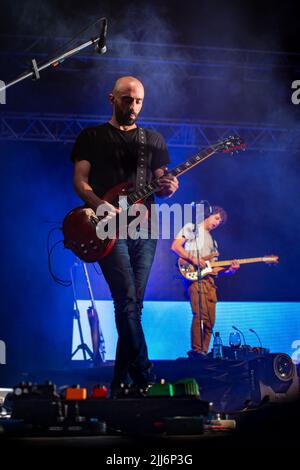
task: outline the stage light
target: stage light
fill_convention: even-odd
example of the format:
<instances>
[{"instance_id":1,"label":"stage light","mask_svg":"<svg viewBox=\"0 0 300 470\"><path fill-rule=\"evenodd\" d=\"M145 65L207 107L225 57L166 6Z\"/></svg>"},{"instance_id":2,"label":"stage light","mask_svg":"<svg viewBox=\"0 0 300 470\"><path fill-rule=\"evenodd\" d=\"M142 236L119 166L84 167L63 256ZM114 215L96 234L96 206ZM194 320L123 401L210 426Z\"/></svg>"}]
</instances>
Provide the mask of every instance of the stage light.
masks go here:
<instances>
[{"instance_id":1,"label":"stage light","mask_svg":"<svg viewBox=\"0 0 300 470\"><path fill-rule=\"evenodd\" d=\"M277 354L273 359L273 367L275 374L279 379L283 381L287 381L291 379L293 376L295 369L294 365L291 358L288 355L284 354Z\"/></svg>"},{"instance_id":2,"label":"stage light","mask_svg":"<svg viewBox=\"0 0 300 470\"><path fill-rule=\"evenodd\" d=\"M258 400L257 394L262 401L265 397L268 397L270 401L292 401L299 397L299 381L296 368L290 356L283 353L272 353L257 359L251 362L252 375L255 379L255 390L256 400Z\"/></svg>"}]
</instances>

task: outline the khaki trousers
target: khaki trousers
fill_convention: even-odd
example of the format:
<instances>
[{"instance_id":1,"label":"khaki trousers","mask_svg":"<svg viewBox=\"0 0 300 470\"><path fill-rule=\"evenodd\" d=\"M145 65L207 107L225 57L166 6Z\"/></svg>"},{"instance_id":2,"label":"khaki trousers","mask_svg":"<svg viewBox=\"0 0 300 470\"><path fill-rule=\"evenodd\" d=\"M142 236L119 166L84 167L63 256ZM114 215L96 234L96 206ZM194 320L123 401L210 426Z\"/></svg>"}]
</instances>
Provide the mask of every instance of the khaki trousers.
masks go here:
<instances>
[{"instance_id":1,"label":"khaki trousers","mask_svg":"<svg viewBox=\"0 0 300 470\"><path fill-rule=\"evenodd\" d=\"M190 284L188 291L193 314L193 318L191 328L191 346L193 351L198 352L203 352L207 353L213 328L215 321L216 301L217 303L216 288L213 276L207 276L201 280L200 284L201 288L201 308L203 327L203 346L201 343L200 317L199 306L199 299L198 282L196 281Z\"/></svg>"}]
</instances>

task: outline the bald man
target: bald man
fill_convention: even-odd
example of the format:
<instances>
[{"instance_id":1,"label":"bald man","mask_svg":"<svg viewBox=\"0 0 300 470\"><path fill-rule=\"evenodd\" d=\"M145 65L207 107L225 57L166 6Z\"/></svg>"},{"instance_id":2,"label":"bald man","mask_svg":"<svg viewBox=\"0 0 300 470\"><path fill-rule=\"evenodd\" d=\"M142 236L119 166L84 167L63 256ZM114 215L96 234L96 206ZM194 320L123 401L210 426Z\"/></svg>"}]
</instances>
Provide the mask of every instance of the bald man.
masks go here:
<instances>
[{"instance_id":1,"label":"bald man","mask_svg":"<svg viewBox=\"0 0 300 470\"><path fill-rule=\"evenodd\" d=\"M118 79L109 95L109 100L112 107L112 115L110 121L104 124L84 129L79 136L72 151L72 159L74 163L74 184L76 192L88 206L95 210L103 203L107 212L107 220L114 217L119 210L101 198L109 189L123 182L129 182L136 188L138 159L141 147L140 128L135 123L142 109L144 98L144 86L136 77L126 76ZM118 333L118 339L115 362L114 375L111 385L111 396L117 398L123 396L125 390L131 390L131 394L144 395L153 378L141 321L144 294L155 252L157 240L150 237L151 228L149 223L146 236L136 239L130 238L118 239L113 249L100 263L103 274L109 286L114 303L116 325ZM178 188L178 182L176 178L165 175L170 158L163 137L156 132L144 129L145 149L145 164L146 176L145 180L148 184L154 177L161 177L159 190L156 194L161 197L170 197ZM151 195L146 201L146 205L149 210L154 199Z\"/></svg>"}]
</instances>

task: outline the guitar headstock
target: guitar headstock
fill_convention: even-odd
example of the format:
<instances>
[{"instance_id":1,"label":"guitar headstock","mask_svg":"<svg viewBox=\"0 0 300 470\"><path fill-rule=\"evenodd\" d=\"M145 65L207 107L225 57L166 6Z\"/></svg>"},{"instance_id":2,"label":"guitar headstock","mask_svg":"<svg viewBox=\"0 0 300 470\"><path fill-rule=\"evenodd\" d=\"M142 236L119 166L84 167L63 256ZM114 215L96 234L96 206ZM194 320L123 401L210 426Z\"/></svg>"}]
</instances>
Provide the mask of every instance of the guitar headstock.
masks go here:
<instances>
[{"instance_id":1,"label":"guitar headstock","mask_svg":"<svg viewBox=\"0 0 300 470\"><path fill-rule=\"evenodd\" d=\"M242 138L238 136L229 136L229 137L222 141L217 144L216 144L219 151L221 151L225 153L236 153L240 151L241 150L245 150L246 145Z\"/></svg>"},{"instance_id":2,"label":"guitar headstock","mask_svg":"<svg viewBox=\"0 0 300 470\"><path fill-rule=\"evenodd\" d=\"M265 262L267 264L278 264L279 260L279 257L275 255L267 255L269 256L264 256L263 258L263 262Z\"/></svg>"}]
</instances>

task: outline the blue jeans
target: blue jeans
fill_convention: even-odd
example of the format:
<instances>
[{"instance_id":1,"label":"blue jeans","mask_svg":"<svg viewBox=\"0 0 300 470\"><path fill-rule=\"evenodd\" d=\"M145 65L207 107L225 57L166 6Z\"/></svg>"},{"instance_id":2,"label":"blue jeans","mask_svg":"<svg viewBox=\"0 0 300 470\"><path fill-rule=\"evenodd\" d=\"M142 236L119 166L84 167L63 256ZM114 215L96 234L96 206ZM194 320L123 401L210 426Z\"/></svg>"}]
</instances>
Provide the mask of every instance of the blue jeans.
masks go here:
<instances>
[{"instance_id":1,"label":"blue jeans","mask_svg":"<svg viewBox=\"0 0 300 470\"><path fill-rule=\"evenodd\" d=\"M147 239L139 239L135 240L128 238L127 240L118 239L113 249L99 264L110 289L114 303L116 325L118 333L118 339L112 388L117 387L122 383L130 383L129 376L134 384L141 385L147 384L150 376L148 353L141 322L141 318L144 294L154 257L157 240Z\"/></svg>"}]
</instances>

